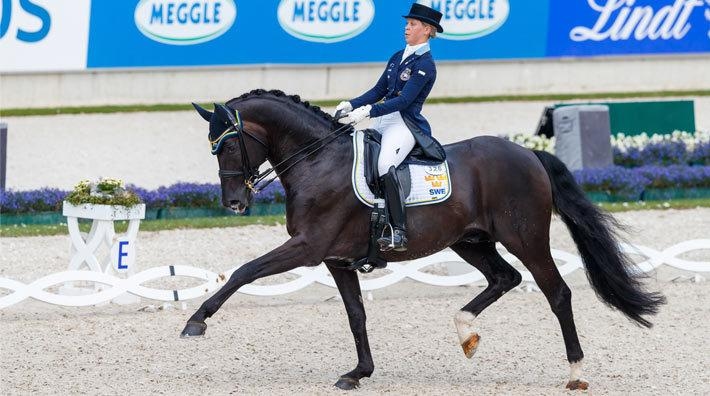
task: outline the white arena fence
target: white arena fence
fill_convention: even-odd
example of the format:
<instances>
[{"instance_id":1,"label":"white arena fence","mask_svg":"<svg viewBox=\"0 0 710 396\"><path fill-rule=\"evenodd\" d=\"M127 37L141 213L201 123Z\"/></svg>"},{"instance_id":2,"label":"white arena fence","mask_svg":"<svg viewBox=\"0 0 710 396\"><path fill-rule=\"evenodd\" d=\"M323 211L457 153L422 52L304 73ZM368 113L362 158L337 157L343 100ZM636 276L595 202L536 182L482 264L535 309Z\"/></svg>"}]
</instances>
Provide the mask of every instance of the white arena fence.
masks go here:
<instances>
[{"instance_id":1,"label":"white arena fence","mask_svg":"<svg viewBox=\"0 0 710 396\"><path fill-rule=\"evenodd\" d=\"M28 298L33 298L47 303L66 306L87 306L105 303L126 293L154 300L165 301L182 301L199 298L220 288L238 267L219 274L211 271L184 265L167 265L148 269L124 279L100 272L79 270L61 272L46 276L28 284L5 278L0 278L0 290L9 290L9 294L0 298L0 309L14 305ZM448 249L430 256L407 262L389 263L386 271L381 271L384 275L371 279L361 279L361 286L364 292L384 288L407 278L434 286L458 286L474 283L485 279L483 275L465 262L452 251ZM643 261L636 263L638 272L649 272L662 265L667 265L681 270L693 272L710 272L710 261L692 261L679 258L683 254L700 250L710 250L710 239L697 239L679 243L661 251L647 247L628 244L619 245L625 253L646 257ZM295 292L316 282L336 289L335 282L324 265L307 268L303 267L288 272L299 277L283 283L270 285L246 285L239 289L240 293L261 296L273 296ZM73 281L93 282L107 286L92 294L73 296L56 294L44 290L51 287ZM158 289L141 286L147 282L174 276L194 278L205 281L201 285L179 290ZM558 268L563 277L584 268L580 256L552 248L552 255L556 262L563 262ZM461 264L461 268L470 268L469 272L458 275L437 275L419 271L426 267L444 263ZM528 271L521 270L523 282L534 285L534 280ZM518 261L511 253L503 253L505 260L512 264Z\"/></svg>"}]
</instances>

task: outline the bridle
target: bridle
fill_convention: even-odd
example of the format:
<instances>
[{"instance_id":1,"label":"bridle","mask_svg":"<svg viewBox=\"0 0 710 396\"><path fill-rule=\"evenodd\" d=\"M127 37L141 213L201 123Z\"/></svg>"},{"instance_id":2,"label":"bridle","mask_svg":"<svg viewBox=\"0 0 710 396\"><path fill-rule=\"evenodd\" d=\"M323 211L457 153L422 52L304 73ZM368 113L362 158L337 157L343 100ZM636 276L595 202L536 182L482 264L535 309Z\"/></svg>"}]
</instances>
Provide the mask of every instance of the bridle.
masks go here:
<instances>
[{"instance_id":1,"label":"bridle","mask_svg":"<svg viewBox=\"0 0 710 396\"><path fill-rule=\"evenodd\" d=\"M307 158L335 140L340 136L350 132L353 128L352 124L345 124L323 137L317 139L262 173L259 172L258 167L251 167L244 139L239 143L242 162L242 171L219 169L218 174L221 179L243 176L245 185L252 193L256 194L270 184L277 178L298 163ZM249 131L245 130L238 111L235 110L235 114L227 113L230 125L220 136L213 140L209 140L212 154L217 155L221 151L224 140L231 137L239 137L243 134L250 137L260 144L268 150L267 144ZM271 178L257 188L257 185L272 173L277 173ZM307 151L304 155L286 166L286 163L305 151Z\"/></svg>"},{"instance_id":2,"label":"bridle","mask_svg":"<svg viewBox=\"0 0 710 396\"><path fill-rule=\"evenodd\" d=\"M256 193L257 191L254 187L255 181L259 176L258 167L251 167L246 146L242 141L239 145L242 159L242 171L219 169L218 174L220 178L226 178L244 176L245 183L249 189ZM222 150L222 146L225 140L232 137L238 137L242 134L250 137L259 143L267 149L269 147L260 139L253 134L243 129L243 124L237 112L235 117L229 117L231 125L218 137L210 142L212 155L217 155Z\"/></svg>"}]
</instances>

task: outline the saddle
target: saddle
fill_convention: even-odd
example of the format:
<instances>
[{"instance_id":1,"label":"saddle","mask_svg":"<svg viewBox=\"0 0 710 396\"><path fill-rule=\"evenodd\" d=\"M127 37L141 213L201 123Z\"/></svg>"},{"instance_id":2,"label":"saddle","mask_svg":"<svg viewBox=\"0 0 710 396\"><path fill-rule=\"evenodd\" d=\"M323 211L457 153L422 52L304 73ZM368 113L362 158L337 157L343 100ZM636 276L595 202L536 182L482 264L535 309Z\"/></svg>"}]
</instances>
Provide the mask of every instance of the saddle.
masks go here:
<instances>
[{"instance_id":1,"label":"saddle","mask_svg":"<svg viewBox=\"0 0 710 396\"><path fill-rule=\"evenodd\" d=\"M406 206L416 206L432 204L445 201L450 195L451 191L448 163L428 156L418 145L405 160L397 169L398 176L406 196L405 202ZM374 207L375 202L382 197L377 166L377 162L380 150L381 134L374 129L353 132L353 138L354 158L352 176L353 189L357 198L364 204L370 207Z\"/></svg>"},{"instance_id":2,"label":"saddle","mask_svg":"<svg viewBox=\"0 0 710 396\"><path fill-rule=\"evenodd\" d=\"M389 216L384 203L383 190L379 183L379 177L377 164L381 147L381 133L373 129L353 132L354 160L352 178L354 192L360 201L373 208L370 218L370 235L367 256L356 261L347 268L356 269L367 274L376 268L384 268L388 264L379 255L379 246L376 241L383 233L388 223ZM448 165L446 161L428 156L419 146L415 146L403 163L396 168L397 174L406 198L405 202L406 206L417 206L442 202L450 196L451 189Z\"/></svg>"}]
</instances>

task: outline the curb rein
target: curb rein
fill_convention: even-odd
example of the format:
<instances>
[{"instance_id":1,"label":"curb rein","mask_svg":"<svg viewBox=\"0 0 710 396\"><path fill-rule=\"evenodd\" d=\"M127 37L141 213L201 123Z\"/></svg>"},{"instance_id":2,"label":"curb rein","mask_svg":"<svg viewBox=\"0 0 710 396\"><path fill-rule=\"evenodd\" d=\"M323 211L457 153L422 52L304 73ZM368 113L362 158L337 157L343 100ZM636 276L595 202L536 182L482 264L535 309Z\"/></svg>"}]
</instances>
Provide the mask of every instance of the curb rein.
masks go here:
<instances>
[{"instance_id":1,"label":"curb rein","mask_svg":"<svg viewBox=\"0 0 710 396\"><path fill-rule=\"evenodd\" d=\"M235 177L244 175L244 182L247 187L253 194L257 194L282 174L298 163L307 158L335 140L338 137L352 130L353 124L345 124L323 137L317 139L262 173L259 172L258 167L254 168L250 167L248 153L245 145L243 141L239 144L242 161L242 171L228 170L219 169L218 174L221 179ZM241 119L237 111L235 116L228 112L229 121L231 125L215 140L210 140L210 144L212 148L212 154L217 155L221 150L222 142L229 137L239 137L242 133L250 137L263 146L268 150L268 146L262 140L258 138L252 133L244 129ZM327 138L331 139L310 151L283 169L279 169L279 167L303 152L320 143L324 142ZM257 184L264 180L270 173L276 173L273 177L257 188Z\"/></svg>"}]
</instances>

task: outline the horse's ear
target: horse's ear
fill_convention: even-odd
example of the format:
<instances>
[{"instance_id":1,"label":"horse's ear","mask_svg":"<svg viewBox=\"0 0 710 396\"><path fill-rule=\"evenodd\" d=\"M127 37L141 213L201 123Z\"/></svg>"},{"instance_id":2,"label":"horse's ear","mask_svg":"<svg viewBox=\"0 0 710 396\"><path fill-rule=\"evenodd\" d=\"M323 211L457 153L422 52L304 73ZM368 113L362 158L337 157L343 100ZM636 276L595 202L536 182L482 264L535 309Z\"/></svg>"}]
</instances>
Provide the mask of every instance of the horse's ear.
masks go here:
<instances>
[{"instance_id":1,"label":"horse's ear","mask_svg":"<svg viewBox=\"0 0 710 396\"><path fill-rule=\"evenodd\" d=\"M220 118L227 122L231 125L237 125L236 111L233 109L222 104L215 104L215 111L219 114Z\"/></svg>"},{"instance_id":2,"label":"horse's ear","mask_svg":"<svg viewBox=\"0 0 710 396\"><path fill-rule=\"evenodd\" d=\"M193 102L192 104L193 106L203 119L209 122L211 119L213 113L203 108L197 104Z\"/></svg>"}]
</instances>

